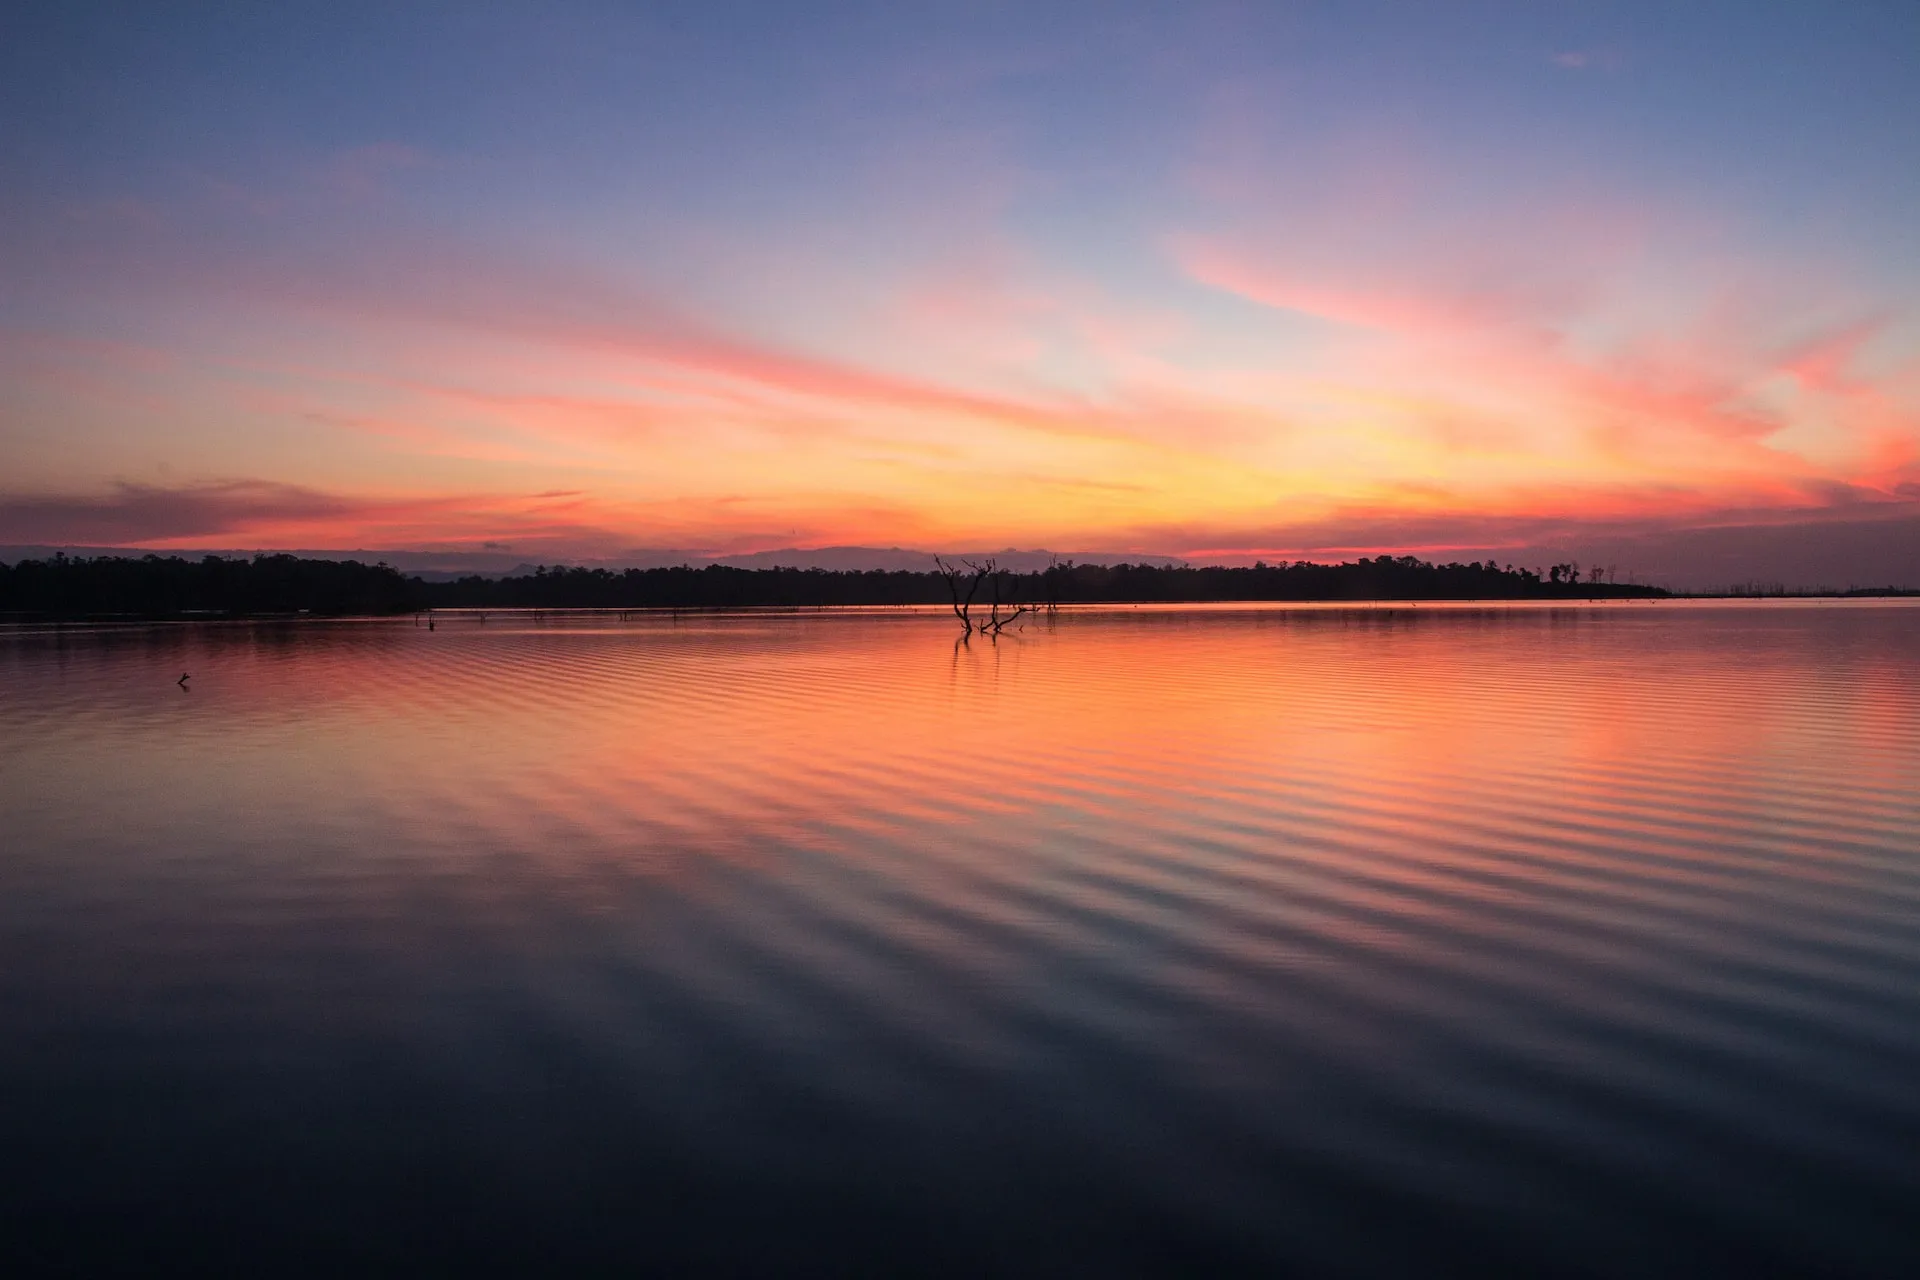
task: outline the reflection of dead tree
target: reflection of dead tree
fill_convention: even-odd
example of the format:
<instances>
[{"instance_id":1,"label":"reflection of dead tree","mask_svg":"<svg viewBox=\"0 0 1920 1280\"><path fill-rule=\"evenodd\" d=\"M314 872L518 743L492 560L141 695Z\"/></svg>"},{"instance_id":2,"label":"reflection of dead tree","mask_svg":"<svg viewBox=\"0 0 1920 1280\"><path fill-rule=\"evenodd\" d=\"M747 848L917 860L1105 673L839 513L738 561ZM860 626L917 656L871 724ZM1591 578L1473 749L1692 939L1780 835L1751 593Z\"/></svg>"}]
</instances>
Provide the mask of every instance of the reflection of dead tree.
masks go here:
<instances>
[{"instance_id":1,"label":"reflection of dead tree","mask_svg":"<svg viewBox=\"0 0 1920 1280\"><path fill-rule=\"evenodd\" d=\"M1035 606L1018 602L1013 593L1003 596L1007 575L992 558L979 562L964 560L953 566L937 555L934 561L948 585L954 614L963 624L963 641L977 630L982 634L997 638L1004 628L1024 615L1035 611ZM983 622L970 613L983 583L989 587L989 615Z\"/></svg>"}]
</instances>

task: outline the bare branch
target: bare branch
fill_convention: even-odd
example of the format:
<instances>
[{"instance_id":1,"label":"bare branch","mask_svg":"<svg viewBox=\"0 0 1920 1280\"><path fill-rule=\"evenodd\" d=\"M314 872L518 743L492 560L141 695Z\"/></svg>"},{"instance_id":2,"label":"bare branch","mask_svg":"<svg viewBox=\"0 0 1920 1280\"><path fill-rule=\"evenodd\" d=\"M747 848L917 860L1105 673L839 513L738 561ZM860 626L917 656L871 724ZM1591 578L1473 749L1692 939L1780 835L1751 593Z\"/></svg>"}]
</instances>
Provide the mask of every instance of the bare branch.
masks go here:
<instances>
[{"instance_id":1,"label":"bare branch","mask_svg":"<svg viewBox=\"0 0 1920 1280\"><path fill-rule=\"evenodd\" d=\"M983 580L994 572L994 561L988 559L983 566L970 561L960 561L965 571L948 564L942 557L934 556L935 563L948 584L954 614L963 624L963 638L971 634L976 626L970 611ZM960 583L963 577L969 578L965 595L961 596Z\"/></svg>"}]
</instances>

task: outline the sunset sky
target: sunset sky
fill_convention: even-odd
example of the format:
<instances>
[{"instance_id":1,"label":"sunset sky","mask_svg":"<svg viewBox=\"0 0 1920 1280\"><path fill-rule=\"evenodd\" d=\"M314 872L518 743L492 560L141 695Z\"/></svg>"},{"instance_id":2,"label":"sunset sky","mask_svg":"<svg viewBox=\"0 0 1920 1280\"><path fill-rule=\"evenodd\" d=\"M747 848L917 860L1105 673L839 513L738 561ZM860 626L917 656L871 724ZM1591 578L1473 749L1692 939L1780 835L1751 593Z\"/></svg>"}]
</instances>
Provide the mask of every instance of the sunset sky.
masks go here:
<instances>
[{"instance_id":1,"label":"sunset sky","mask_svg":"<svg viewBox=\"0 0 1920 1280\"><path fill-rule=\"evenodd\" d=\"M1236 559L1616 545L1732 526L1920 544L1920 11L1915 3L729 4L37 5L9 14L0 43L0 544L498 549L533 558L830 546L1046 547Z\"/></svg>"}]
</instances>

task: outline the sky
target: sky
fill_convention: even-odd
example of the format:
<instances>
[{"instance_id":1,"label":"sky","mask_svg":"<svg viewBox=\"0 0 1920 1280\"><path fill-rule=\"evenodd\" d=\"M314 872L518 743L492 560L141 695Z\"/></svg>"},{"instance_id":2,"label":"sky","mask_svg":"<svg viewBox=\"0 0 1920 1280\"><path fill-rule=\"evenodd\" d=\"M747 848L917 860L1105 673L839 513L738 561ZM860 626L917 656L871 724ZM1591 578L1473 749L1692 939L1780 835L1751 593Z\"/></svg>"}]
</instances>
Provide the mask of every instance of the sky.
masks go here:
<instances>
[{"instance_id":1,"label":"sky","mask_svg":"<svg viewBox=\"0 0 1920 1280\"><path fill-rule=\"evenodd\" d=\"M1553 548L1696 577L1703 545L1728 577L1764 578L1779 557L1920 577L1920 6L1910 2L1058 4L509 4L10 5L0 33L0 543L180 547L384 547L584 559L666 547L716 555L792 547L1050 547L1225 561L1410 553L1443 560Z\"/></svg>"}]
</instances>

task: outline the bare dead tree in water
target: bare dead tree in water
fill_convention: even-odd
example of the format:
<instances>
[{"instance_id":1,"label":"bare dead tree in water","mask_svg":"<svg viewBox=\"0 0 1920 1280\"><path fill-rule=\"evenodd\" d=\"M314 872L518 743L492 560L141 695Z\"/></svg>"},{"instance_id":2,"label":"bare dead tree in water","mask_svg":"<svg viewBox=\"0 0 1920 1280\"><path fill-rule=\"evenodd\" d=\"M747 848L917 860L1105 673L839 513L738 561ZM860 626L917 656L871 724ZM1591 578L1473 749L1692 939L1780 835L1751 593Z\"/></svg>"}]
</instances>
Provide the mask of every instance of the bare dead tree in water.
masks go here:
<instances>
[{"instance_id":1,"label":"bare dead tree in water","mask_svg":"<svg viewBox=\"0 0 1920 1280\"><path fill-rule=\"evenodd\" d=\"M1004 628L1026 614L1036 611L1034 605L1021 603L1011 596L1003 599L1003 588L1007 575L992 558L979 562L964 560L955 565L935 555L936 566L948 585L954 614L962 623L964 641L977 630L982 634L997 638ZM983 621L977 620L971 612L983 583L989 587L989 617ZM1010 610L1003 617L1002 608Z\"/></svg>"},{"instance_id":2,"label":"bare dead tree in water","mask_svg":"<svg viewBox=\"0 0 1920 1280\"><path fill-rule=\"evenodd\" d=\"M941 557L934 556L937 569L948 585L954 614L962 622L964 640L975 630L970 611L980 586L990 569L983 569L969 562L962 562L964 568L950 564ZM962 582L966 593L962 595Z\"/></svg>"},{"instance_id":3,"label":"bare dead tree in water","mask_svg":"<svg viewBox=\"0 0 1920 1280\"><path fill-rule=\"evenodd\" d=\"M1021 603L1014 596L1002 601L1002 588L1007 576L1004 571L999 570L995 561L990 559L984 562L984 567L991 589L990 620L981 626L982 633L997 638L1004 628L1026 614L1036 612L1036 606L1030 603ZM1011 610L1004 618L1000 613L1003 604Z\"/></svg>"}]
</instances>

